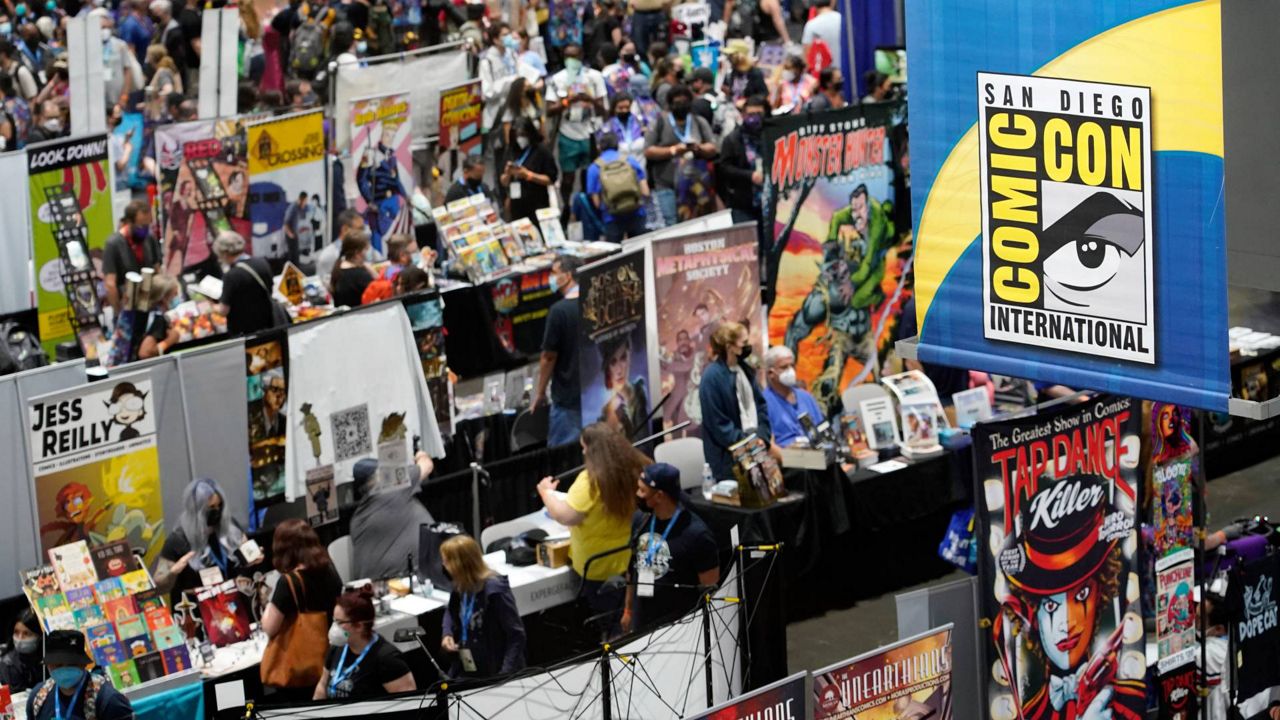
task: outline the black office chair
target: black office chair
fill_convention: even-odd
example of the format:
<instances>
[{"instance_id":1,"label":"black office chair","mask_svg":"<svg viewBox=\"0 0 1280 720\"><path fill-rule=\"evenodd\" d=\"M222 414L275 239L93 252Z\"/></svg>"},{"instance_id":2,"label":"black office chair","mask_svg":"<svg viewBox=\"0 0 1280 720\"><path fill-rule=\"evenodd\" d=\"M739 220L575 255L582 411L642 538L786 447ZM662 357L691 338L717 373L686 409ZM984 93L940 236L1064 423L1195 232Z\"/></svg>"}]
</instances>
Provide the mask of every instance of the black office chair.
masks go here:
<instances>
[{"instance_id":1,"label":"black office chair","mask_svg":"<svg viewBox=\"0 0 1280 720\"><path fill-rule=\"evenodd\" d=\"M588 558L583 568L583 573L576 596L576 602L587 613L586 624L599 628L602 637L607 637L609 631L613 626L616 615L620 618L622 607L604 613L592 614L589 606L584 598L583 593L593 563L621 552L630 552L632 545L628 544L600 552ZM625 593L626 583L625 575L614 575L604 581L606 585L616 585L623 588Z\"/></svg>"},{"instance_id":2,"label":"black office chair","mask_svg":"<svg viewBox=\"0 0 1280 720\"><path fill-rule=\"evenodd\" d=\"M549 409L547 404L543 403L536 411L522 410L515 419L512 425L510 441L511 451L513 455L527 450L545 446L547 442L549 422Z\"/></svg>"}]
</instances>

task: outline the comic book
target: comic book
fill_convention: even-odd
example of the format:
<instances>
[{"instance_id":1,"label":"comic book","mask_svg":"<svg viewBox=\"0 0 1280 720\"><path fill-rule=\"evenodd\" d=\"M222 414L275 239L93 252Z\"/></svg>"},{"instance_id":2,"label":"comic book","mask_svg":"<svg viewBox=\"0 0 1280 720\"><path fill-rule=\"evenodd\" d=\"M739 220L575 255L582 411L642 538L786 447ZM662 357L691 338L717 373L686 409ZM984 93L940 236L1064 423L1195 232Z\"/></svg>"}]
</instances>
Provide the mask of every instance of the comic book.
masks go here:
<instances>
[{"instance_id":1,"label":"comic book","mask_svg":"<svg viewBox=\"0 0 1280 720\"><path fill-rule=\"evenodd\" d=\"M102 604L125 597L126 595L123 584L119 577L109 577L95 584L94 589L94 593L99 603Z\"/></svg>"},{"instance_id":2,"label":"comic book","mask_svg":"<svg viewBox=\"0 0 1280 720\"><path fill-rule=\"evenodd\" d=\"M135 637L139 635L145 635L147 632L146 624L144 618L139 615L124 616L126 617L113 616L112 620L115 626L118 637L122 639Z\"/></svg>"},{"instance_id":3,"label":"comic book","mask_svg":"<svg viewBox=\"0 0 1280 720\"><path fill-rule=\"evenodd\" d=\"M174 674L191 668L191 662L187 646L184 644L180 644L173 647L161 650L161 654L167 674Z\"/></svg>"},{"instance_id":4,"label":"comic book","mask_svg":"<svg viewBox=\"0 0 1280 720\"><path fill-rule=\"evenodd\" d=\"M133 659L140 682L145 682L156 679L165 675L165 669L162 656L159 652L151 652Z\"/></svg>"},{"instance_id":5,"label":"comic book","mask_svg":"<svg viewBox=\"0 0 1280 720\"><path fill-rule=\"evenodd\" d=\"M135 658L141 655L152 652L155 648L149 635L148 636L145 632L139 635L122 638L121 643L125 648L128 655Z\"/></svg>"},{"instance_id":6,"label":"comic book","mask_svg":"<svg viewBox=\"0 0 1280 720\"><path fill-rule=\"evenodd\" d=\"M141 564L137 557L131 551L127 541L119 541L112 543L92 548L90 552L98 578L103 579L117 577L141 569Z\"/></svg>"},{"instance_id":7,"label":"comic book","mask_svg":"<svg viewBox=\"0 0 1280 720\"><path fill-rule=\"evenodd\" d=\"M222 647L248 639L250 631L250 620L247 604L248 600L237 591L235 581L228 581L215 588L204 588L197 593L196 598L208 639L216 647Z\"/></svg>"},{"instance_id":8,"label":"comic book","mask_svg":"<svg viewBox=\"0 0 1280 720\"><path fill-rule=\"evenodd\" d=\"M121 689L133 686L139 683L136 667L131 659L126 660L112 664L108 668L108 672L113 685L117 689Z\"/></svg>"},{"instance_id":9,"label":"comic book","mask_svg":"<svg viewBox=\"0 0 1280 720\"><path fill-rule=\"evenodd\" d=\"M144 568L138 570L129 572L122 576L120 576L127 593L132 595L144 592L153 588L154 585L146 569Z\"/></svg>"},{"instance_id":10,"label":"comic book","mask_svg":"<svg viewBox=\"0 0 1280 720\"><path fill-rule=\"evenodd\" d=\"M180 628L175 625L158 628L153 632L156 647L161 650L166 650L170 648L185 644L185 637Z\"/></svg>"},{"instance_id":11,"label":"comic book","mask_svg":"<svg viewBox=\"0 0 1280 720\"><path fill-rule=\"evenodd\" d=\"M59 584L65 590L95 585L98 579L87 544L84 540L52 548L47 552Z\"/></svg>"}]
</instances>

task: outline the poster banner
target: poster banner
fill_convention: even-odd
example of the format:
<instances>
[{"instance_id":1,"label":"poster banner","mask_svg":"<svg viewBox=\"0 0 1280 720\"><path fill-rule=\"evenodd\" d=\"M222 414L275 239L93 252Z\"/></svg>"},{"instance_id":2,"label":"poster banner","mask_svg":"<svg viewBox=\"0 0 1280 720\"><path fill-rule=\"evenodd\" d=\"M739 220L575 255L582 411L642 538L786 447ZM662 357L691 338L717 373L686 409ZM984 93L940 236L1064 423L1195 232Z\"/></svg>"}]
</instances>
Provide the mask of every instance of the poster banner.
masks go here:
<instances>
[{"instance_id":1,"label":"poster banner","mask_svg":"<svg viewBox=\"0 0 1280 720\"><path fill-rule=\"evenodd\" d=\"M480 153L481 119L483 107L480 80L476 79L440 91L439 130L439 138L438 145L440 150L456 149L463 155Z\"/></svg>"},{"instance_id":2,"label":"poster banner","mask_svg":"<svg viewBox=\"0 0 1280 720\"><path fill-rule=\"evenodd\" d=\"M801 672L712 708L702 713L686 716L688 720L739 720L761 718L773 720L807 720L810 716L807 710L806 700L808 696L809 676L808 672Z\"/></svg>"},{"instance_id":3,"label":"poster banner","mask_svg":"<svg viewBox=\"0 0 1280 720\"><path fill-rule=\"evenodd\" d=\"M286 437L286 499L292 501L307 494L306 475L310 469L333 464L335 481L339 485L352 481L352 466L362 458L376 458L376 448L383 442L420 440L421 449L434 457L443 457L443 448L406 312L401 304L390 304L294 329L288 338L290 407ZM378 378L376 383L351 382L351 378ZM377 352L352 352L351 348L378 348Z\"/></svg>"},{"instance_id":4,"label":"poster banner","mask_svg":"<svg viewBox=\"0 0 1280 720\"><path fill-rule=\"evenodd\" d=\"M73 314L96 326L99 301L97 286L101 271L102 252L107 238L114 230L108 162L108 138L103 134L67 140L60 140L28 147L26 151L28 192L33 261L37 288L36 298L41 345L52 360L58 343L77 339L72 321ZM76 307L71 307L66 282L73 283L72 294L77 298Z\"/></svg>"},{"instance_id":5,"label":"poster banner","mask_svg":"<svg viewBox=\"0 0 1280 720\"><path fill-rule=\"evenodd\" d=\"M1076 404L1048 407L1033 416L978 424L973 431L975 472L983 496L978 505L978 533L985 551L979 553L979 589L983 617L990 619L990 629L981 631L985 660L983 667L991 718L1064 719L1111 716L1130 718L1144 717L1146 659L1138 577L1136 511L1139 505L1141 409L1129 398L1100 395Z\"/></svg>"},{"instance_id":6,"label":"poster banner","mask_svg":"<svg viewBox=\"0 0 1280 720\"><path fill-rule=\"evenodd\" d=\"M247 124L249 187L248 213L253 230L253 248L257 256L275 259L288 259L296 264L309 265L326 237L324 199L328 197L326 189L324 119L322 110Z\"/></svg>"},{"instance_id":7,"label":"poster banner","mask_svg":"<svg viewBox=\"0 0 1280 720\"><path fill-rule=\"evenodd\" d=\"M32 463L42 555L51 548L83 540L93 547L117 540L125 540L134 551L140 552L149 567L163 547L166 533L162 503L154 401L150 377L146 372L119 376L106 381L37 397L28 402L29 451Z\"/></svg>"},{"instance_id":8,"label":"poster banner","mask_svg":"<svg viewBox=\"0 0 1280 720\"><path fill-rule=\"evenodd\" d=\"M671 427L688 419L693 424L676 436L697 436L701 418L698 390L702 373L709 360L708 352L711 333L722 321L742 322L748 329L756 357L763 357L765 332L760 319L760 286L757 236L753 224L730 228L656 240L651 245L656 313L657 355L660 372L655 395L659 398L670 393L662 411L664 427Z\"/></svg>"},{"instance_id":9,"label":"poster banner","mask_svg":"<svg viewBox=\"0 0 1280 720\"><path fill-rule=\"evenodd\" d=\"M371 230L373 247L381 252L385 236L400 233L413 235L412 198L415 186L411 153L412 130L410 96L403 93L352 101L350 114L351 150L346 188L354 208L364 215L366 226Z\"/></svg>"},{"instance_id":10,"label":"poster banner","mask_svg":"<svg viewBox=\"0 0 1280 720\"><path fill-rule=\"evenodd\" d=\"M248 433L251 485L254 506L258 508L283 501L285 489L285 460L286 436L290 425L288 407L288 337L285 331L267 335L245 345L246 385L248 408Z\"/></svg>"},{"instance_id":11,"label":"poster banner","mask_svg":"<svg viewBox=\"0 0 1280 720\"><path fill-rule=\"evenodd\" d=\"M1155 564L1156 592L1156 627L1158 656L1164 659L1196 645L1195 605L1193 601L1194 575L1194 550L1187 548L1161 558Z\"/></svg>"},{"instance_id":12,"label":"poster banner","mask_svg":"<svg viewBox=\"0 0 1280 720\"><path fill-rule=\"evenodd\" d=\"M900 186L895 157L905 153L905 106L897 103L846 108L838 111L771 118L764 128L765 222L773 230L765 258L766 300L769 304L769 344L788 346L796 356L796 374L827 412L838 407L840 394L848 385L874 381L888 351L904 304L912 295L906 284L911 264L910 228L899 216L898 198L906 195Z\"/></svg>"},{"instance_id":13,"label":"poster banner","mask_svg":"<svg viewBox=\"0 0 1280 720\"><path fill-rule=\"evenodd\" d=\"M353 100L379 95L402 92L408 86L413 127L423 145L428 137L437 134L439 123L439 94L442 89L458 84L469 79L469 53L459 51L462 46L461 42L434 47L433 52L413 56L399 55L392 60L371 63L367 62L343 64L337 68L333 110L334 148L348 148L351 141L351 105Z\"/></svg>"},{"instance_id":14,"label":"poster banner","mask_svg":"<svg viewBox=\"0 0 1280 720\"><path fill-rule=\"evenodd\" d=\"M123 189L144 189L148 183L149 177L139 174L143 172L142 163L147 144L145 135L146 129L143 114L136 112L126 112L121 115L120 122L111 133L122 149L127 142L130 150L125 166L125 170L116 172L116 184Z\"/></svg>"},{"instance_id":15,"label":"poster banner","mask_svg":"<svg viewBox=\"0 0 1280 720\"><path fill-rule=\"evenodd\" d=\"M637 440L647 435L650 401L644 283L644 251L638 250L621 255L616 255L580 268L578 274L581 314L578 364L581 390L581 414L584 427L595 422L604 422L616 428L629 438Z\"/></svg>"},{"instance_id":16,"label":"poster banner","mask_svg":"<svg viewBox=\"0 0 1280 720\"><path fill-rule=\"evenodd\" d=\"M490 281L489 288L494 311L493 331L500 344L507 352L530 356L540 354L545 328L545 321L552 305L562 297L552 290L550 284L550 265L511 275Z\"/></svg>"},{"instance_id":17,"label":"poster banner","mask_svg":"<svg viewBox=\"0 0 1280 720\"><path fill-rule=\"evenodd\" d=\"M1199 449L1193 437L1195 430L1193 410L1186 407L1158 402L1152 404L1150 441L1151 447L1151 471L1153 547L1153 558L1161 558L1182 548L1192 548L1194 543L1195 508L1200 471Z\"/></svg>"},{"instance_id":18,"label":"poster banner","mask_svg":"<svg viewBox=\"0 0 1280 720\"><path fill-rule=\"evenodd\" d=\"M912 189L919 251L916 276L919 360L1226 411L1229 394L1224 231L1221 10L1219 1L1051 0L1026 13L1023 3L1001 0L973 8L930 0L909 6L914 161Z\"/></svg>"},{"instance_id":19,"label":"poster banner","mask_svg":"<svg viewBox=\"0 0 1280 720\"><path fill-rule=\"evenodd\" d=\"M159 173L158 219L163 233L164 271L174 277L196 268L211 270L217 262L211 251L212 242L219 232L233 230L245 238L247 251L252 255L252 227L248 212L249 180L246 123L255 118L248 115L214 121L202 120L159 127L155 132L157 165Z\"/></svg>"},{"instance_id":20,"label":"poster banner","mask_svg":"<svg viewBox=\"0 0 1280 720\"><path fill-rule=\"evenodd\" d=\"M899 718L929 718L933 720L950 720L952 716L951 693L952 646L952 625L947 625L814 672L814 720L850 720L880 718L887 720Z\"/></svg>"},{"instance_id":21,"label":"poster banner","mask_svg":"<svg viewBox=\"0 0 1280 720\"><path fill-rule=\"evenodd\" d=\"M437 424L444 435L453 436L453 402L447 362L445 333L443 313L443 302L437 295L425 298L416 297L405 299L404 304L410 323Z\"/></svg>"},{"instance_id":22,"label":"poster banner","mask_svg":"<svg viewBox=\"0 0 1280 720\"><path fill-rule=\"evenodd\" d=\"M1175 668L1166 671L1162 669L1157 677L1158 689L1158 707L1157 720L1194 720L1199 717L1198 690L1196 686L1197 668L1195 662L1195 654L1190 654L1186 662Z\"/></svg>"}]
</instances>

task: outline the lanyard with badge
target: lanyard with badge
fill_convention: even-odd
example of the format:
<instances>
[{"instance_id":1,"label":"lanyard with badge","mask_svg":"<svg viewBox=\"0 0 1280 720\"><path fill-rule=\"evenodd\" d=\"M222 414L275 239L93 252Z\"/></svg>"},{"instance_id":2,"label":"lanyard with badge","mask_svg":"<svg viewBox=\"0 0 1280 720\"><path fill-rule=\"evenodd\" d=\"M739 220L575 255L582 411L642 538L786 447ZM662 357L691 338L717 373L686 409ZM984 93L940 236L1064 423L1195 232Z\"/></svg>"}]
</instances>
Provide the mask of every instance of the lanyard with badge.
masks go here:
<instances>
[{"instance_id":1,"label":"lanyard with badge","mask_svg":"<svg viewBox=\"0 0 1280 720\"><path fill-rule=\"evenodd\" d=\"M464 672L477 672L477 667L469 645L469 637L471 621L474 614L477 594L468 594L464 593L461 599L460 608L462 628L461 635L461 644L459 648L459 656Z\"/></svg>"},{"instance_id":2,"label":"lanyard with badge","mask_svg":"<svg viewBox=\"0 0 1280 720\"><path fill-rule=\"evenodd\" d=\"M520 181L512 180L508 186L508 198L514 200L518 200L522 198L522 185ZM532 145L528 148L526 148L523 154L515 163L516 166L523 168L532 151Z\"/></svg>"},{"instance_id":3,"label":"lanyard with badge","mask_svg":"<svg viewBox=\"0 0 1280 720\"><path fill-rule=\"evenodd\" d=\"M692 132L693 112L686 116L683 133L678 128L673 115L668 114L669 123L673 132L681 143L689 145Z\"/></svg>"},{"instance_id":4,"label":"lanyard with badge","mask_svg":"<svg viewBox=\"0 0 1280 720\"><path fill-rule=\"evenodd\" d=\"M69 705L64 713L61 702L61 692L55 688L53 693L55 698L54 715L54 720L70 720L73 716L75 707L81 696L86 681L88 678L87 672L77 686Z\"/></svg>"},{"instance_id":5,"label":"lanyard with badge","mask_svg":"<svg viewBox=\"0 0 1280 720\"><path fill-rule=\"evenodd\" d=\"M658 540L656 533L656 515L651 516L648 534L648 545L643 565L637 562L637 584L636 591L638 597L652 597L654 592L655 573L653 567L654 558L660 546L666 544L667 538L682 513L683 507L678 507Z\"/></svg>"},{"instance_id":6,"label":"lanyard with badge","mask_svg":"<svg viewBox=\"0 0 1280 720\"><path fill-rule=\"evenodd\" d=\"M330 680L329 687L329 697L334 698L338 686L342 683L351 678L369 652L379 640L379 636L375 632L371 641L357 657L351 666L344 668L348 654L349 646L344 646L336 668Z\"/></svg>"}]
</instances>

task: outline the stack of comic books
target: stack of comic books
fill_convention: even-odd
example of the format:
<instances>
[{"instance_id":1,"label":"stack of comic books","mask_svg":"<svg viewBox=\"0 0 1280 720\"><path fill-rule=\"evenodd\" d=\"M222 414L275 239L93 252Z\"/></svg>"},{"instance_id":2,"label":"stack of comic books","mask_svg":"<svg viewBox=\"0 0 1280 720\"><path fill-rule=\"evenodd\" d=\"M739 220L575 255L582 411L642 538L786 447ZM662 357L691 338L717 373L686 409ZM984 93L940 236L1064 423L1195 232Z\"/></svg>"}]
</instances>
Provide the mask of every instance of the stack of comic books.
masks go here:
<instances>
[{"instance_id":1,"label":"stack of comic books","mask_svg":"<svg viewBox=\"0 0 1280 720\"><path fill-rule=\"evenodd\" d=\"M127 687L188 669L191 664L185 636L177 626L145 567L124 541L89 548L85 540L54 548L48 551L49 564L22 572L23 589L32 608L47 632L55 630L76 630L85 634L87 650L95 664L105 668L117 688Z\"/></svg>"}]
</instances>

